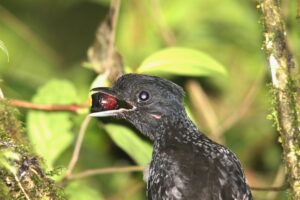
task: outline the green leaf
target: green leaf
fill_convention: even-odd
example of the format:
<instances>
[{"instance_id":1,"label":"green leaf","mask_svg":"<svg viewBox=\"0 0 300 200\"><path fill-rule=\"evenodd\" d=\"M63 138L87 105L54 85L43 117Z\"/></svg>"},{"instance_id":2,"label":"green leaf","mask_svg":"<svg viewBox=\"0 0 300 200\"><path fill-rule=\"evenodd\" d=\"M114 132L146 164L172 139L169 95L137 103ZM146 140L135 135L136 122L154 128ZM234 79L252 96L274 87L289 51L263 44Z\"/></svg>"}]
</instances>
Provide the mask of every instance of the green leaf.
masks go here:
<instances>
[{"instance_id":1,"label":"green leaf","mask_svg":"<svg viewBox=\"0 0 300 200\"><path fill-rule=\"evenodd\" d=\"M0 49L3 53L4 51L5 56L6 55L8 63L9 61L9 55L8 50L3 41L0 40Z\"/></svg>"},{"instance_id":2,"label":"green leaf","mask_svg":"<svg viewBox=\"0 0 300 200\"><path fill-rule=\"evenodd\" d=\"M174 48L168 48L157 52L151 55L143 61L141 65L137 70L138 73L155 74L168 74L188 76L211 76L226 75L226 71L224 67L218 62L214 59L208 55L200 51L196 50L185 48L172 47Z\"/></svg>"},{"instance_id":3,"label":"green leaf","mask_svg":"<svg viewBox=\"0 0 300 200\"><path fill-rule=\"evenodd\" d=\"M90 186L87 186L85 182L79 181L71 181L67 186L65 190L65 192L68 196L68 199L71 200L78 200L82 199L87 200L96 200L94 199L100 200L104 199L99 193L98 191Z\"/></svg>"},{"instance_id":4,"label":"green leaf","mask_svg":"<svg viewBox=\"0 0 300 200\"><path fill-rule=\"evenodd\" d=\"M72 123L70 119L72 113L62 112L52 112L34 111L30 111L27 119L27 123L29 138L33 145L36 152L44 158L46 163L48 167L52 168L55 161L58 157L71 143L74 137L71 131ZM39 88L37 93L33 99L33 103L48 104L69 104L76 103L77 97L75 88L71 82L60 80L53 80L48 82L45 86Z\"/></svg>"},{"instance_id":5,"label":"green leaf","mask_svg":"<svg viewBox=\"0 0 300 200\"><path fill-rule=\"evenodd\" d=\"M133 159L139 164L141 165L145 165L149 163L151 158L152 151L152 147L150 144L143 140L135 133L130 129L129 128L122 125L114 124L106 124L105 129L113 140L117 146L118 146L122 149Z\"/></svg>"}]
</instances>

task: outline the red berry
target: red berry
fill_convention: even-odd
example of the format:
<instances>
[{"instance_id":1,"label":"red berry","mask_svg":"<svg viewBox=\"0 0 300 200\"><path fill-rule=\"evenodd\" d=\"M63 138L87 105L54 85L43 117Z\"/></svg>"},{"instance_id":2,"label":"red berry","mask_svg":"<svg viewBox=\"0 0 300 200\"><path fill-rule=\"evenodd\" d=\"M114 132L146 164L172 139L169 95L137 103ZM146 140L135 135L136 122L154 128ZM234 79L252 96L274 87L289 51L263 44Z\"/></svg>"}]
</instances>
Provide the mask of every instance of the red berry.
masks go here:
<instances>
[{"instance_id":1,"label":"red berry","mask_svg":"<svg viewBox=\"0 0 300 200\"><path fill-rule=\"evenodd\" d=\"M103 94L102 98L100 100L100 105L104 111L107 110L113 110L117 108L117 99L115 97L108 95Z\"/></svg>"}]
</instances>

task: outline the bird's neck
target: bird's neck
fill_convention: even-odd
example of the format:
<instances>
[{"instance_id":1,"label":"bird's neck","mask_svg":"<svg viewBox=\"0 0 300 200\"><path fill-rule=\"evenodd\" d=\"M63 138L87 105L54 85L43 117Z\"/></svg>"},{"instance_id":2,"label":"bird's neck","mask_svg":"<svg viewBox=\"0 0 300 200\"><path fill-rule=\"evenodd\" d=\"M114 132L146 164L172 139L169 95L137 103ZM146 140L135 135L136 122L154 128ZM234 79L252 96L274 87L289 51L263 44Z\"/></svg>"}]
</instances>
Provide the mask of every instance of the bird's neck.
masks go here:
<instances>
[{"instance_id":1,"label":"bird's neck","mask_svg":"<svg viewBox=\"0 0 300 200\"><path fill-rule=\"evenodd\" d=\"M203 137L201 133L196 126L187 115L185 112L181 112L183 113L180 113L170 120L162 122L159 127L157 131L154 143L161 145L163 145L174 144L184 142L182 143L187 143L192 140L199 137Z\"/></svg>"}]
</instances>

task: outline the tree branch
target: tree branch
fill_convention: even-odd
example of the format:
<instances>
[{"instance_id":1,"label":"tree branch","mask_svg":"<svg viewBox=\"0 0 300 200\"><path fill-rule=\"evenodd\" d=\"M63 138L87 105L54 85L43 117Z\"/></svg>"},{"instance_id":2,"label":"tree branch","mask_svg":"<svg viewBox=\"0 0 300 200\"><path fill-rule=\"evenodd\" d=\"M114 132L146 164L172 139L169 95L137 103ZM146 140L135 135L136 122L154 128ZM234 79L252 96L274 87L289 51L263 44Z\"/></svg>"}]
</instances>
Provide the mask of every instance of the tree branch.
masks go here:
<instances>
[{"instance_id":1,"label":"tree branch","mask_svg":"<svg viewBox=\"0 0 300 200\"><path fill-rule=\"evenodd\" d=\"M78 111L82 109L87 108L87 105L81 104L60 105L54 105L38 104L26 101L14 99L10 99L9 101L9 105L10 104L17 107L26 108L35 110L50 111L62 111L73 112L77 113Z\"/></svg>"},{"instance_id":2,"label":"tree branch","mask_svg":"<svg viewBox=\"0 0 300 200\"><path fill-rule=\"evenodd\" d=\"M295 65L290 51L287 45L286 38L285 39L286 33L283 20L280 12L279 3L277 0L264 0L260 2L265 32L264 33L265 39L264 44L264 48L271 71L275 100L275 109L273 114L277 123L277 127L281 138L285 164L287 168L288 179L291 189L292 199L300 199L300 172L299 168L300 158L300 146L299 141L300 137L298 116L296 100Z\"/></svg>"}]
</instances>

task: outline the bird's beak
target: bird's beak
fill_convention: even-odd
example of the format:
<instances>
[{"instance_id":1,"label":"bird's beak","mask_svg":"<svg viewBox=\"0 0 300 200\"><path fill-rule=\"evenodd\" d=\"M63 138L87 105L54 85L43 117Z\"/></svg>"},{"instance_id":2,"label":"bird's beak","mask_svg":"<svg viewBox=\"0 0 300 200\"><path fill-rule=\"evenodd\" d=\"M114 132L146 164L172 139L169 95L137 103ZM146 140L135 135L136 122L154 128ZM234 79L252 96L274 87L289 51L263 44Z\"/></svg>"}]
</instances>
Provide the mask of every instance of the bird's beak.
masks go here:
<instances>
[{"instance_id":1,"label":"bird's beak","mask_svg":"<svg viewBox=\"0 0 300 200\"><path fill-rule=\"evenodd\" d=\"M134 106L127 102L119 98L118 97L116 93L110 88L103 87L99 87L97 88L93 88L91 91L91 112L90 116L95 117L101 117L116 116L122 113L128 111L133 110L136 108Z\"/></svg>"}]
</instances>

